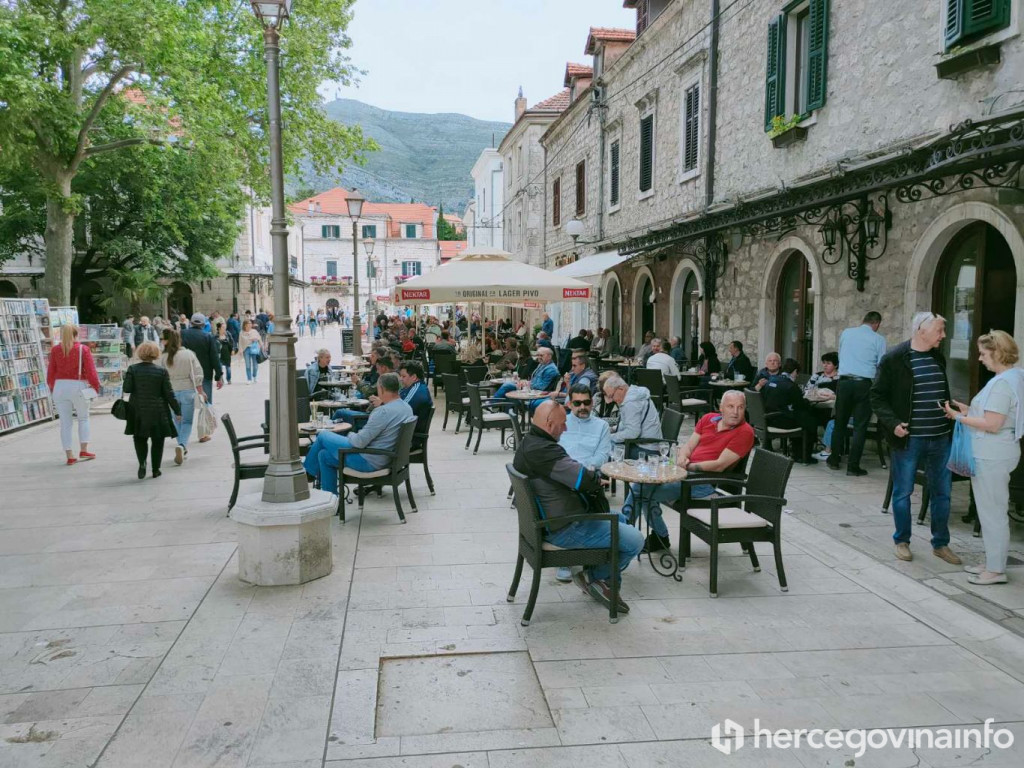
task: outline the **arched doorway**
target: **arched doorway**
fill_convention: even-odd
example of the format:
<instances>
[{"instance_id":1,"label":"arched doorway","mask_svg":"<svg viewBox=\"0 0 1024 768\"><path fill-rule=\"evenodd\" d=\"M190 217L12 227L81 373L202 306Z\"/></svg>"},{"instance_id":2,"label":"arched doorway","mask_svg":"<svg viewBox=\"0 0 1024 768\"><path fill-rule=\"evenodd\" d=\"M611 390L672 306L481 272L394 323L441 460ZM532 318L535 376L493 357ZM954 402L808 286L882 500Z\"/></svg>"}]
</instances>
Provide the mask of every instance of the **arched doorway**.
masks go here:
<instances>
[{"instance_id":1,"label":"arched doorway","mask_svg":"<svg viewBox=\"0 0 1024 768\"><path fill-rule=\"evenodd\" d=\"M335 298L327 299L326 306L326 310L335 310L339 309L340 305L339 301Z\"/></svg>"},{"instance_id":2,"label":"arched doorway","mask_svg":"<svg viewBox=\"0 0 1024 768\"><path fill-rule=\"evenodd\" d=\"M190 318L194 311L193 296L191 287L187 284L182 282L173 283L167 300L168 306L168 316L175 314L183 314Z\"/></svg>"},{"instance_id":3,"label":"arched doorway","mask_svg":"<svg viewBox=\"0 0 1024 768\"><path fill-rule=\"evenodd\" d=\"M812 283L812 276L807 259L801 251L794 250L787 258L779 276L776 294L776 318L775 349L783 358L791 357L799 361L802 372L808 372L815 362L813 358L814 336L815 287Z\"/></svg>"},{"instance_id":4,"label":"arched doorway","mask_svg":"<svg viewBox=\"0 0 1024 768\"><path fill-rule=\"evenodd\" d=\"M650 272L645 270L638 278L635 284L633 323L634 344L638 349L642 346L644 335L649 331L655 331L655 306L651 299L655 292L653 280Z\"/></svg>"},{"instance_id":5,"label":"arched doorway","mask_svg":"<svg viewBox=\"0 0 1024 768\"><path fill-rule=\"evenodd\" d=\"M11 281L3 280L0 283L0 298L17 298L19 294L17 287Z\"/></svg>"},{"instance_id":6,"label":"arched doorway","mask_svg":"<svg viewBox=\"0 0 1024 768\"><path fill-rule=\"evenodd\" d=\"M1014 328L1017 275L1010 247L1001 234L988 223L979 221L968 225L955 235L944 250L939 262L933 287L933 310L947 319L947 336L942 345L942 350L947 359L947 372L952 396L965 403L984 386L992 375L978 363L976 339L990 330L1003 330L1013 335Z\"/></svg>"},{"instance_id":7,"label":"arched doorway","mask_svg":"<svg viewBox=\"0 0 1024 768\"><path fill-rule=\"evenodd\" d=\"M689 271L683 283L679 307L681 322L680 340L690 359L696 360L699 355L700 330L699 326L700 318L700 294L695 273Z\"/></svg>"},{"instance_id":8,"label":"arched doorway","mask_svg":"<svg viewBox=\"0 0 1024 768\"><path fill-rule=\"evenodd\" d=\"M616 344L621 342L622 294L619 279L611 273L603 293L606 297L605 304L604 323L609 332L611 340Z\"/></svg>"}]
</instances>

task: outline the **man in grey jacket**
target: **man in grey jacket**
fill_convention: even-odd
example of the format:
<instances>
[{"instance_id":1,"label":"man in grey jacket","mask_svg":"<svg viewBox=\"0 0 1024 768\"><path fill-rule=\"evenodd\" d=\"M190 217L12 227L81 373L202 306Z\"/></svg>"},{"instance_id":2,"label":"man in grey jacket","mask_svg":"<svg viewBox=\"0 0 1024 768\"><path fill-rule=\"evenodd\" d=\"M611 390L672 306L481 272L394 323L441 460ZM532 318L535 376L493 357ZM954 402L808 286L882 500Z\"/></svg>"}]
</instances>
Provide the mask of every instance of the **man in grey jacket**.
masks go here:
<instances>
[{"instance_id":1,"label":"man in grey jacket","mask_svg":"<svg viewBox=\"0 0 1024 768\"><path fill-rule=\"evenodd\" d=\"M618 428L612 436L613 443L622 443L629 439L646 438L660 439L662 435L659 414L651 399L649 390L643 386L629 385L619 376L612 376L604 383L603 394L605 402L613 402L618 405L619 415Z\"/></svg>"}]
</instances>

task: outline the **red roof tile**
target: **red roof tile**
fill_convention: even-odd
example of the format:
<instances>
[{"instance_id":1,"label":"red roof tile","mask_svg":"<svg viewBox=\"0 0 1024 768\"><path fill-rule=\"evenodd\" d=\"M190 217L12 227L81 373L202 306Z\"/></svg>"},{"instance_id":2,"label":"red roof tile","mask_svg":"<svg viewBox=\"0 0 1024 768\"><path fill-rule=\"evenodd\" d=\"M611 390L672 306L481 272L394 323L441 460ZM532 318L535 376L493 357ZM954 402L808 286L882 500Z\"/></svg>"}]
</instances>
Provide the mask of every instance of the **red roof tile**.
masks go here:
<instances>
[{"instance_id":1,"label":"red roof tile","mask_svg":"<svg viewBox=\"0 0 1024 768\"><path fill-rule=\"evenodd\" d=\"M567 62L566 67L564 81L564 86L569 87L571 84L571 79L575 77L581 77L589 79L593 77L593 67L571 62Z\"/></svg>"},{"instance_id":2,"label":"red roof tile","mask_svg":"<svg viewBox=\"0 0 1024 768\"><path fill-rule=\"evenodd\" d=\"M636 37L636 31L633 29L613 28L591 27L587 40L585 50L585 54L590 55L594 54L598 42L619 42L632 43Z\"/></svg>"},{"instance_id":3,"label":"red roof tile","mask_svg":"<svg viewBox=\"0 0 1024 768\"><path fill-rule=\"evenodd\" d=\"M439 241L441 263L443 263L457 256L468 248L468 241Z\"/></svg>"},{"instance_id":4,"label":"red roof tile","mask_svg":"<svg viewBox=\"0 0 1024 768\"><path fill-rule=\"evenodd\" d=\"M566 109L570 105L569 90L565 89L559 93L547 98L531 107L529 111L556 111L560 112Z\"/></svg>"}]
</instances>

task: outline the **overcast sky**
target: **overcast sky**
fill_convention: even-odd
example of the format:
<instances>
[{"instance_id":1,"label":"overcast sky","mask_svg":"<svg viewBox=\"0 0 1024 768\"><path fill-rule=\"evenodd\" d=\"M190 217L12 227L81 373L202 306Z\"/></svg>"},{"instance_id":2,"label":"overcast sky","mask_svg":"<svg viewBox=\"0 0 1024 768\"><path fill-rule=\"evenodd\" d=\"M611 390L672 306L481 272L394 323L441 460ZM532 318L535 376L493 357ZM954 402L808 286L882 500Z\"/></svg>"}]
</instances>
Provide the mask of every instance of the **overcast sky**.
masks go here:
<instances>
[{"instance_id":1,"label":"overcast sky","mask_svg":"<svg viewBox=\"0 0 1024 768\"><path fill-rule=\"evenodd\" d=\"M412 112L456 112L487 120L513 121L514 99L521 84L530 106L562 89L565 62L591 63L583 53L590 25L635 28L635 11L622 9L622 0L357 0L349 32L354 44L349 52L354 65L368 72L357 87L342 87L327 83L320 89L325 98L353 98L384 109Z\"/></svg>"}]
</instances>

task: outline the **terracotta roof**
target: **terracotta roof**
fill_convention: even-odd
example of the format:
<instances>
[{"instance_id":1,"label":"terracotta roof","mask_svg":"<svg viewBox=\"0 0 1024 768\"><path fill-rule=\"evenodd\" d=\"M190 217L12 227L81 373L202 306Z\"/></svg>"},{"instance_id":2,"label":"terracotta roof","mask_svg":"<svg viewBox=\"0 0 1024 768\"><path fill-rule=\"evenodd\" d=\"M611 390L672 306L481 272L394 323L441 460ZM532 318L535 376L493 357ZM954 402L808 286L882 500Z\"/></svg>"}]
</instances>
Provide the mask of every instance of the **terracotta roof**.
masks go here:
<instances>
[{"instance_id":1,"label":"terracotta roof","mask_svg":"<svg viewBox=\"0 0 1024 768\"><path fill-rule=\"evenodd\" d=\"M571 79L575 77L593 78L593 67L571 62L567 62L566 67L564 81L564 86L568 88L571 84Z\"/></svg>"},{"instance_id":2,"label":"terracotta roof","mask_svg":"<svg viewBox=\"0 0 1024 768\"><path fill-rule=\"evenodd\" d=\"M363 216L385 216L389 218L389 237L402 237L401 225L416 223L423 225L423 238L431 240L434 236L434 220L436 216L436 208L420 203L376 203L368 201L363 206ZM320 203L320 214L340 215L347 216L348 212L346 200L350 192L344 188L338 187L297 202L288 207L295 214L309 214L309 202Z\"/></svg>"},{"instance_id":3,"label":"terracotta roof","mask_svg":"<svg viewBox=\"0 0 1024 768\"><path fill-rule=\"evenodd\" d=\"M445 220L453 223L462 224L462 219L458 215L450 213L445 213L443 216Z\"/></svg>"},{"instance_id":4,"label":"terracotta roof","mask_svg":"<svg viewBox=\"0 0 1024 768\"><path fill-rule=\"evenodd\" d=\"M561 92L539 102L529 109L529 111L556 111L560 112L566 109L570 105L569 90L566 89Z\"/></svg>"},{"instance_id":5,"label":"terracotta roof","mask_svg":"<svg viewBox=\"0 0 1024 768\"><path fill-rule=\"evenodd\" d=\"M441 263L443 263L455 257L460 253L468 248L468 241L439 241Z\"/></svg>"},{"instance_id":6,"label":"terracotta roof","mask_svg":"<svg viewBox=\"0 0 1024 768\"><path fill-rule=\"evenodd\" d=\"M598 42L619 42L632 43L636 37L636 31L632 29L613 28L591 27L586 43L585 54L590 55L594 54Z\"/></svg>"}]
</instances>

